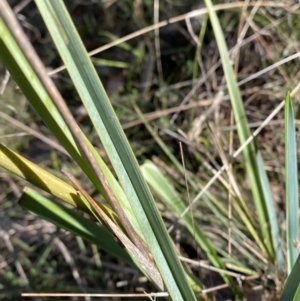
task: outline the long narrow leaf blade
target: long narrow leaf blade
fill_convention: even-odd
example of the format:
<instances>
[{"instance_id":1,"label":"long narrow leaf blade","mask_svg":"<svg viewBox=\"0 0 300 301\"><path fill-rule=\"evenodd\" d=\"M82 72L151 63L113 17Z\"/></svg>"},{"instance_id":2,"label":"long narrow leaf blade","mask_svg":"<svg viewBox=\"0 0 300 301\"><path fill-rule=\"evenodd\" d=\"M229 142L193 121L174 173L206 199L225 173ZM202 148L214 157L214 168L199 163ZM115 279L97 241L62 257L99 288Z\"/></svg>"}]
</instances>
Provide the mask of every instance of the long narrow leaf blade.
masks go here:
<instances>
[{"instance_id":1,"label":"long narrow leaf blade","mask_svg":"<svg viewBox=\"0 0 300 301\"><path fill-rule=\"evenodd\" d=\"M285 173L286 193L286 214L287 230L286 234L287 254L287 258L288 274L290 273L295 263L299 253L299 250L295 244L299 238L299 224L298 213L299 207L298 184L298 177L297 152L296 137L294 120L294 116L291 98L288 92L286 96L285 111L285 163L286 169Z\"/></svg>"},{"instance_id":2,"label":"long narrow leaf blade","mask_svg":"<svg viewBox=\"0 0 300 301\"><path fill-rule=\"evenodd\" d=\"M75 207L84 211L89 212L89 209L85 205L84 200L81 195L78 195L76 190L72 186L48 172L42 168L31 162L15 152L4 146L0 144L0 166L10 172L34 185L47 192L59 198L65 202ZM97 203L116 224L120 225L120 222L114 212L106 206L102 204Z\"/></svg>"},{"instance_id":3,"label":"long narrow leaf blade","mask_svg":"<svg viewBox=\"0 0 300 301\"><path fill-rule=\"evenodd\" d=\"M58 226L71 232L76 235L77 235L98 246L109 253L126 262L132 264L132 261L128 253L117 244L113 237L104 226L99 226L76 212L69 209L60 204L46 198L37 192L30 188L26 188L23 193L18 203L24 208L40 217L45 219Z\"/></svg>"},{"instance_id":4,"label":"long narrow leaf blade","mask_svg":"<svg viewBox=\"0 0 300 301\"><path fill-rule=\"evenodd\" d=\"M278 224L276 215L275 206L270 187L266 173L263 167L264 167L263 161L260 152L257 152L256 157L258 164L258 169L259 175L262 185L262 189L264 197L266 204L266 208L269 216L270 228L272 232L273 245L275 250L276 258L276 263L279 270L282 271L284 268L284 261L283 254L281 246L281 238Z\"/></svg>"},{"instance_id":5,"label":"long narrow leaf blade","mask_svg":"<svg viewBox=\"0 0 300 301\"><path fill-rule=\"evenodd\" d=\"M299 274L300 266L300 257L298 254L298 257L290 274L285 285L280 298L279 301L296 301L300 300L300 272Z\"/></svg>"},{"instance_id":6,"label":"long narrow leaf blade","mask_svg":"<svg viewBox=\"0 0 300 301\"><path fill-rule=\"evenodd\" d=\"M276 216L274 211L269 217L269 212L267 211L261 179L259 175L258 165L263 163L256 160L256 155L258 152L253 141L244 148L243 152L246 164L247 174L250 180L253 198L256 208L264 244L261 244L260 241L256 240L263 253L271 259L275 258L273 242L277 239L270 236L276 233L276 228L270 231L269 227L275 225L275 220L270 225L270 218ZM244 143L251 135L248 125L245 111L234 73L230 61L228 50L220 23L218 19L211 0L205 0L206 7L207 7L211 23L214 31L220 54L229 92L237 127L240 143ZM260 173L264 172L263 166L260 166ZM276 256L280 261L280 255ZM265 175L262 177L266 178L268 176Z\"/></svg>"},{"instance_id":7,"label":"long narrow leaf blade","mask_svg":"<svg viewBox=\"0 0 300 301\"><path fill-rule=\"evenodd\" d=\"M179 261L173 245L167 232L152 196L141 174L136 160L108 98L85 50L65 8L62 1L36 1L40 11L73 81L75 86L83 101L101 140L114 167L123 188L131 205L133 211L163 279L170 294L174 300L195 300L195 297L185 277L183 269Z\"/></svg>"},{"instance_id":8,"label":"long narrow leaf blade","mask_svg":"<svg viewBox=\"0 0 300 301\"><path fill-rule=\"evenodd\" d=\"M185 209L185 205L182 201L179 196L168 183L167 180L157 167L150 161L146 161L141 167L143 174L145 178L149 184L155 191L161 199L166 205L169 211L179 217L184 210ZM183 222L192 235L195 239L201 248L207 255L210 261L217 267L221 269L225 269L225 267L221 261L220 261L216 251L207 239L204 234L198 226L193 224L192 218L187 214L182 218ZM225 277L226 282L230 282L229 277Z\"/></svg>"}]
</instances>

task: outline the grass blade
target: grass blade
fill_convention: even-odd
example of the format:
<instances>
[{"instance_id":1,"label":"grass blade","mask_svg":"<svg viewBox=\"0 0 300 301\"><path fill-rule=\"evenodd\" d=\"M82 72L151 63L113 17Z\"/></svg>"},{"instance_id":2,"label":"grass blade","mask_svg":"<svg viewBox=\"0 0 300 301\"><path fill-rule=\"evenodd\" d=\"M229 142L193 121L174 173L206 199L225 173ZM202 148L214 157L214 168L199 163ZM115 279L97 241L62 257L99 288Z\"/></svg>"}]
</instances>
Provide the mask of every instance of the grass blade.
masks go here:
<instances>
[{"instance_id":1,"label":"grass blade","mask_svg":"<svg viewBox=\"0 0 300 301\"><path fill-rule=\"evenodd\" d=\"M269 206L269 209L274 211L273 213L268 212L260 175L260 173L265 173L264 168L261 161L257 161L257 155L258 151L253 141L243 149L247 173L251 183L253 198L256 208L261 231L261 235L264 239L263 245L260 240L256 240L263 253L271 259L276 258L278 262L282 256L280 255L281 249L275 248L278 252L275 256L273 243L279 238L277 237L272 237L272 234L276 234L278 230L274 229L270 231L269 226L273 227L276 222L274 220L270 225L270 219L276 216L273 205L273 207ZM206 7L207 7L211 23L214 31L220 54L229 92L238 131L239 138L241 145L250 137L251 133L247 123L247 119L235 76L231 65L227 47L220 23L214 10L211 0L205 0ZM262 177L267 178L266 174ZM267 185L267 181L263 184Z\"/></svg>"},{"instance_id":2,"label":"grass blade","mask_svg":"<svg viewBox=\"0 0 300 301\"><path fill-rule=\"evenodd\" d=\"M287 254L287 260L288 274L290 273L295 263L299 253L299 251L297 248L296 243L299 239L299 227L298 212L299 206L298 187L297 152L296 137L294 119L294 115L291 98L289 93L287 93L285 103L285 163L286 169L285 173L286 195L286 214L287 230L286 234Z\"/></svg>"},{"instance_id":3,"label":"grass blade","mask_svg":"<svg viewBox=\"0 0 300 301\"><path fill-rule=\"evenodd\" d=\"M298 256L297 260L294 265L292 270L286 282L280 298L279 301L296 301L300 300L300 272L299 274L300 266L300 256Z\"/></svg>"},{"instance_id":4,"label":"grass blade","mask_svg":"<svg viewBox=\"0 0 300 301\"><path fill-rule=\"evenodd\" d=\"M154 190L166 205L169 211L174 213L178 218L184 210L186 205L182 201L179 196L168 183L167 180L157 167L150 161L146 161L141 167L143 174L145 178L149 184ZM200 228L196 225L194 225L191 216L187 214L182 218L183 222L192 235L195 239L201 248L207 255L210 261L217 267L221 269L225 269L225 267L221 261L220 261L216 251L211 245L202 232ZM230 279L226 277L225 278L229 284L230 283Z\"/></svg>"},{"instance_id":5,"label":"grass blade","mask_svg":"<svg viewBox=\"0 0 300 301\"><path fill-rule=\"evenodd\" d=\"M266 173L263 167L264 165L261 156L260 152L257 152L256 157L258 164L258 169L260 180L262 184L263 195L266 202L266 209L269 215L270 226L272 233L273 244L275 251L277 268L282 272L284 268L284 261L283 254L281 246L281 239L275 210L274 209L275 205L273 199L272 194Z\"/></svg>"}]
</instances>

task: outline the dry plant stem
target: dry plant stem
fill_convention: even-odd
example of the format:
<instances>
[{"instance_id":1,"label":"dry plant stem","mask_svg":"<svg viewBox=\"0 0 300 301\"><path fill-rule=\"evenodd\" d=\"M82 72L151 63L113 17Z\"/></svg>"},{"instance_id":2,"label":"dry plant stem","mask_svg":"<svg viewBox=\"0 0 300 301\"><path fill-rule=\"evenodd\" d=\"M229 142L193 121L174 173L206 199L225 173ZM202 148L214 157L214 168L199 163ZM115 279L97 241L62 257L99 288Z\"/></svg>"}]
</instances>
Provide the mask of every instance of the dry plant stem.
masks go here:
<instances>
[{"instance_id":1,"label":"dry plant stem","mask_svg":"<svg viewBox=\"0 0 300 301\"><path fill-rule=\"evenodd\" d=\"M97 298L144 298L152 298L150 297L157 298L168 297L169 295L168 293L164 292L163 293L159 293L129 294L93 294L73 293L75 294L69 293L24 293L23 292L22 297L55 297L59 298L64 297L83 297L87 296ZM156 299L149 299L151 300L155 300Z\"/></svg>"},{"instance_id":2,"label":"dry plant stem","mask_svg":"<svg viewBox=\"0 0 300 301\"><path fill-rule=\"evenodd\" d=\"M5 74L0 86L0 95L4 95L3 94L8 83L10 78L10 74L6 69Z\"/></svg>"},{"instance_id":3,"label":"dry plant stem","mask_svg":"<svg viewBox=\"0 0 300 301\"><path fill-rule=\"evenodd\" d=\"M159 32L159 28L155 28L154 32L155 34L155 47L156 53L157 69L158 73L159 81L161 85L164 83L163 72L162 68L161 55L160 47ZM159 22L159 0L154 0L154 24L160 23Z\"/></svg>"},{"instance_id":4,"label":"dry plant stem","mask_svg":"<svg viewBox=\"0 0 300 301\"><path fill-rule=\"evenodd\" d=\"M217 128L216 130L210 125L212 137L218 151L221 159L224 166L226 166L226 170L228 175L229 182L225 187L228 189L229 199L230 200L229 204L232 205L231 202L232 197L235 196L244 210L245 213L253 225L255 222L253 215L249 211L245 202L242 197L240 190L233 174L231 171L231 166L233 166L229 163L224 151L221 145L221 142L218 134L214 134L214 133L218 133ZM231 215L227 218L229 218L229 224L231 221L232 215L231 217ZM229 211L233 210L232 209L230 205L229 207ZM217 173L217 169L212 172ZM230 241L230 237L229 235L229 240L227 241ZM230 227L231 229L231 224Z\"/></svg>"},{"instance_id":5,"label":"dry plant stem","mask_svg":"<svg viewBox=\"0 0 300 301\"><path fill-rule=\"evenodd\" d=\"M188 86L193 85L195 81L197 81L201 80L201 77L198 78L193 80L189 80L177 83L161 88L160 91L164 91L163 92L171 90L178 89ZM266 26L261 29L261 31L265 31L269 30L278 26L287 19L287 17L283 17ZM240 46L243 46L253 41L261 35L257 32L245 39L244 40ZM231 54L236 51L237 45L236 45L229 50L230 55ZM219 67L221 63L221 61L217 62L217 67ZM298 47L295 51L299 52ZM215 69L215 66L211 67Z\"/></svg>"},{"instance_id":6,"label":"dry plant stem","mask_svg":"<svg viewBox=\"0 0 300 301\"><path fill-rule=\"evenodd\" d=\"M17 127L25 131L31 135L39 139L47 144L51 147L55 149L68 156L70 156L64 148L59 144L55 141L49 138L37 131L25 125L24 123L20 122L19 121L0 111L0 117L11 123L12 125Z\"/></svg>"},{"instance_id":7,"label":"dry plant stem","mask_svg":"<svg viewBox=\"0 0 300 301\"><path fill-rule=\"evenodd\" d=\"M57 237L55 237L53 241L53 242L56 246L59 249L68 265L69 265L72 272L73 277L75 280L78 286L81 290L81 291L86 292L83 281L80 276L79 272L76 266L73 258L70 253L68 249L62 241ZM85 297L85 299L86 301L90 301L90 299L89 297Z\"/></svg>"},{"instance_id":8,"label":"dry plant stem","mask_svg":"<svg viewBox=\"0 0 300 301\"><path fill-rule=\"evenodd\" d=\"M196 84L184 98L181 103L178 107L178 111L173 115L170 121L172 123L174 123L183 107L190 99L200 87L204 83L206 82L209 77L213 75L215 71L221 64L221 60L218 61L218 62L214 64L208 72L203 77L198 79ZM251 75L238 83L239 86L244 84L249 81L260 76L276 67L289 61L297 58L300 56L299 52L295 54L290 56L256 73ZM260 34L257 32L245 40L244 41L240 46L244 45L255 39L260 37ZM237 51L237 49L238 45L236 45L228 52L231 53ZM226 89L226 85L222 87L221 86L219 90L224 90ZM264 29L270 28L269 24L268 26L264 27ZM256 4L255 8L256 10L258 6Z\"/></svg>"},{"instance_id":9,"label":"dry plant stem","mask_svg":"<svg viewBox=\"0 0 300 301\"><path fill-rule=\"evenodd\" d=\"M63 172L69 179L76 188L80 194L84 196L98 216L99 216L112 231L124 246L134 257L143 267L147 273L148 273L158 286L161 289L163 289L163 282L161 277L156 267L155 266L154 262L151 258L149 253L145 254L134 245L123 232L119 229L117 225L112 222L112 221L90 196L82 187L79 183L71 174L64 170Z\"/></svg>"},{"instance_id":10,"label":"dry plant stem","mask_svg":"<svg viewBox=\"0 0 300 301\"><path fill-rule=\"evenodd\" d=\"M151 121L168 115L172 113L177 112L179 106L175 106L175 107L168 108L163 110L151 112L152 113L146 113L145 112L144 117L146 121ZM186 104L181 107L181 111L188 110L192 108L201 107L207 106L213 103L214 99L205 99L207 100L203 100ZM140 119L135 119L137 120L130 121L121 125L123 129L127 129L133 127L137 125L142 124L142 120Z\"/></svg>"},{"instance_id":11,"label":"dry plant stem","mask_svg":"<svg viewBox=\"0 0 300 301\"><path fill-rule=\"evenodd\" d=\"M253 31L259 33L258 38L258 40L261 44L266 52L268 56L271 60L276 61L277 59L278 58L274 58L273 52L269 50L268 44L261 34L259 32L259 28L258 30L256 26L252 21L253 20L250 20L248 21ZM278 67L277 67L281 74L287 84L290 82L289 78L284 69L282 68L280 64L278 64Z\"/></svg>"},{"instance_id":12,"label":"dry plant stem","mask_svg":"<svg viewBox=\"0 0 300 301\"><path fill-rule=\"evenodd\" d=\"M275 26L277 30L279 35L280 35L286 44L287 45L292 45L292 46L296 52L300 52L300 48L297 42L293 40L291 36L287 34L278 26L277 25L278 20L273 18L264 11L262 11L262 13L267 19L270 23L270 24L274 24L274 28ZM296 9L297 11L300 7L300 3L295 5L291 8L292 11L296 13Z\"/></svg>"},{"instance_id":13,"label":"dry plant stem","mask_svg":"<svg viewBox=\"0 0 300 301\"><path fill-rule=\"evenodd\" d=\"M207 8L202 8L182 15L171 18L168 20L162 21L156 24L147 27L137 31L117 40L107 44L92 51L88 53L91 56L111 48L129 40L159 28L178 22L185 20L188 16L188 18L198 17L207 14L208 12ZM240 1L240 2L215 5L214 8L215 11L230 9L238 8L244 6L244 1ZM292 6L286 3L280 3L273 1L262 2L259 6L264 7L269 6L283 8L289 10ZM49 72L51 76L65 69L65 65L58 68ZM249 6L253 6L257 5L257 2L253 1L249 3Z\"/></svg>"},{"instance_id":14,"label":"dry plant stem","mask_svg":"<svg viewBox=\"0 0 300 301\"><path fill-rule=\"evenodd\" d=\"M62 97L47 72L36 52L23 31L10 7L5 0L1 0L0 3L0 10L1 16L20 47L24 55L27 59L55 105L58 111L59 111L67 125L82 154L89 164L97 178L100 182L105 192L129 237L132 241L143 253L148 254L142 241L133 228L118 201L114 193L110 187L103 173L99 167L94 157L87 146L86 141L77 123L71 114Z\"/></svg>"},{"instance_id":15,"label":"dry plant stem","mask_svg":"<svg viewBox=\"0 0 300 301\"><path fill-rule=\"evenodd\" d=\"M15 13L16 14L20 13L32 0L25 0L21 1L18 5L15 6L13 10Z\"/></svg>"},{"instance_id":16,"label":"dry plant stem","mask_svg":"<svg viewBox=\"0 0 300 301\"><path fill-rule=\"evenodd\" d=\"M170 120L170 122L171 124L175 122L184 105L190 100L193 95L195 95L196 91L200 88L215 71L219 66L222 63L217 63L205 74L206 75L199 80L198 80L196 84L189 92L184 98L180 104L177 108L177 110L174 114Z\"/></svg>"},{"instance_id":17,"label":"dry plant stem","mask_svg":"<svg viewBox=\"0 0 300 301\"><path fill-rule=\"evenodd\" d=\"M190 130L189 131L188 136L191 141L195 141L200 135L202 131L203 125L209 115L216 110L216 109L220 104L224 96L222 90L220 93L219 91L215 97L215 98L210 107L209 107L199 116L194 119Z\"/></svg>"},{"instance_id":18,"label":"dry plant stem","mask_svg":"<svg viewBox=\"0 0 300 301\"><path fill-rule=\"evenodd\" d=\"M232 252L231 239L232 239L231 234L232 230L231 225L232 227L232 192L231 194L232 183L233 182L229 181L228 200L228 238L229 236L228 243L228 253L231 257ZM233 140L234 134L233 136L233 131L230 131L229 140L229 155L231 158L233 151ZM232 110L231 109L230 116L230 125L233 125L234 121L234 115ZM228 174L231 174L232 176L232 165L233 164L229 163L228 170Z\"/></svg>"},{"instance_id":19,"label":"dry plant stem","mask_svg":"<svg viewBox=\"0 0 300 301\"><path fill-rule=\"evenodd\" d=\"M247 277L241 274L225 270L209 265L203 263L199 261L193 260L190 259L182 256L179 256L180 260L189 264L193 266L197 266L205 269L219 273L223 273L229 275L238 279L245 280L246 278Z\"/></svg>"},{"instance_id":20,"label":"dry plant stem","mask_svg":"<svg viewBox=\"0 0 300 301\"><path fill-rule=\"evenodd\" d=\"M285 58L281 60L280 60L264 69L253 74L243 80L242 80L238 82L238 86L241 86L250 81L261 76L262 75L274 69L275 68L280 68L278 67L292 60L296 59L300 57L300 52L298 52Z\"/></svg>"},{"instance_id":21,"label":"dry plant stem","mask_svg":"<svg viewBox=\"0 0 300 301\"><path fill-rule=\"evenodd\" d=\"M276 120L272 120L265 126L273 126L280 125L284 125L284 120L280 119ZM225 126L222 128L222 132L223 131L237 130L237 125L231 125L233 126ZM253 122L248 124L249 126L249 128L255 128L259 127L262 123L264 121L260 121L258 122ZM300 121L299 120L295 120L295 124L298 125L300 125Z\"/></svg>"},{"instance_id":22,"label":"dry plant stem","mask_svg":"<svg viewBox=\"0 0 300 301\"><path fill-rule=\"evenodd\" d=\"M177 112L179 109L179 106L178 106L173 107L162 110L143 114L146 121L150 121L169 115L169 114ZM183 111L198 107L203 107L211 105L215 100L215 98L211 98L207 99L203 99L199 101L195 102L191 102L187 104L180 106L180 110ZM122 129L127 129L133 127L142 123L141 119L136 119L123 124L122 125ZM242 97L243 95L253 94L255 92L260 90L260 88L251 88L241 92ZM227 101L230 99L228 95L223 95L221 101ZM230 130L231 128L235 129L235 126L226 126L228 127L223 127L222 130L226 128L226 130Z\"/></svg>"},{"instance_id":23,"label":"dry plant stem","mask_svg":"<svg viewBox=\"0 0 300 301\"><path fill-rule=\"evenodd\" d=\"M30 285L29 281L21 264L19 260L16 260L15 263L15 267L18 272L23 285L25 286L27 290L32 291L34 290L30 287ZM12 254L15 252L14 248L10 240L9 234L4 231L1 230L1 227L0 229L0 237L2 237L9 252ZM40 298L36 298L33 300L38 301L42 301ZM35 296L33 297L37 297L39 296Z\"/></svg>"},{"instance_id":24,"label":"dry plant stem","mask_svg":"<svg viewBox=\"0 0 300 301\"><path fill-rule=\"evenodd\" d=\"M216 286L211 288L205 289L201 291L202 294L206 294L217 291L218 290L224 289L230 286L227 284L221 284L223 285ZM255 275L253 276L249 276L245 277L245 281L249 281L259 278L259 276ZM239 279L237 282L240 283Z\"/></svg>"},{"instance_id":25,"label":"dry plant stem","mask_svg":"<svg viewBox=\"0 0 300 301\"><path fill-rule=\"evenodd\" d=\"M231 160L235 159L243 150L259 133L278 113L284 106L285 102L284 99L261 124L253 133L234 153L231 158ZM183 217L195 204L204 194L210 187L220 176L222 172L226 170L226 166L224 164L219 170L211 179L205 186L197 195L189 206L184 210L179 218L179 219ZM293 90L291 93L291 96L295 95L300 89L300 82ZM168 229L169 233L174 229L174 226L172 226Z\"/></svg>"}]
</instances>

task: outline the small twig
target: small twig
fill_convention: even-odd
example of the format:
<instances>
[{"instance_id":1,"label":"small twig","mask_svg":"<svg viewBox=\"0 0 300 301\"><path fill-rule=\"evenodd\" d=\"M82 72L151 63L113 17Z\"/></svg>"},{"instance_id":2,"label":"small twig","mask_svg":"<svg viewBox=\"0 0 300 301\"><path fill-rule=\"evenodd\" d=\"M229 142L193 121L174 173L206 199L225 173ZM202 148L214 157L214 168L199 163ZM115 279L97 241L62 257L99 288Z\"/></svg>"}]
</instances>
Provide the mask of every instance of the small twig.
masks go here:
<instances>
[{"instance_id":1,"label":"small twig","mask_svg":"<svg viewBox=\"0 0 300 301\"><path fill-rule=\"evenodd\" d=\"M238 279L245 280L246 278L247 277L241 274L229 271L223 269L217 268L213 266L205 264L199 261L193 260L190 259L182 256L179 256L180 260L194 266L197 266L208 270L211 271L217 272L217 273L229 275Z\"/></svg>"},{"instance_id":2,"label":"small twig","mask_svg":"<svg viewBox=\"0 0 300 301\"><path fill-rule=\"evenodd\" d=\"M8 83L10 78L10 74L7 69L5 72L5 75L3 79L2 80L0 87L0 96L3 95L3 94Z\"/></svg>"},{"instance_id":3,"label":"small twig","mask_svg":"<svg viewBox=\"0 0 300 301\"><path fill-rule=\"evenodd\" d=\"M64 148L59 144L55 141L49 138L37 131L27 126L23 123L2 112L0 112L0 117L4 119L13 125L25 131L29 134L39 139L47 144L51 147L55 149L68 156L70 156Z\"/></svg>"},{"instance_id":4,"label":"small twig","mask_svg":"<svg viewBox=\"0 0 300 301\"><path fill-rule=\"evenodd\" d=\"M65 245L59 238L55 237L53 242L55 244L62 254L65 260L69 265L71 269L73 277L82 291L86 291L84 287L83 286L83 282L81 278L78 270L75 264L74 260ZM85 300L87 301L91 300L89 296L84 296Z\"/></svg>"},{"instance_id":5,"label":"small twig","mask_svg":"<svg viewBox=\"0 0 300 301\"><path fill-rule=\"evenodd\" d=\"M203 294L207 294L211 292L214 292L218 290L224 289L230 286L228 285L230 284L224 284L220 285L206 289L202 290L201 293ZM253 275L255 276L247 276L245 279L245 281L250 281L258 278L259 276L257 275ZM237 281L238 283L240 282L238 281Z\"/></svg>"},{"instance_id":6,"label":"small twig","mask_svg":"<svg viewBox=\"0 0 300 301\"><path fill-rule=\"evenodd\" d=\"M178 106L173 107L169 108L163 110L155 111L148 113L144 113L144 117L146 121L151 121L168 115L177 111L178 110ZM204 107L209 105L213 103L214 99L206 99L204 100L203 100L186 104L181 107L181 111L183 111L198 107ZM143 123L143 122L140 118L135 120L122 124L122 129L127 129ZM222 100L229 100L229 97L223 97Z\"/></svg>"},{"instance_id":7,"label":"small twig","mask_svg":"<svg viewBox=\"0 0 300 301\"><path fill-rule=\"evenodd\" d=\"M24 0L22 1L15 6L13 10L15 13L16 14L20 13L32 0Z\"/></svg>"},{"instance_id":8,"label":"small twig","mask_svg":"<svg viewBox=\"0 0 300 301\"><path fill-rule=\"evenodd\" d=\"M164 83L163 72L161 58L160 44L159 35L159 29L158 27L154 29L155 38L155 42L156 58L158 75L159 81L161 85ZM154 0L154 24L158 24L159 22L159 0Z\"/></svg>"},{"instance_id":9,"label":"small twig","mask_svg":"<svg viewBox=\"0 0 300 301\"><path fill-rule=\"evenodd\" d=\"M60 297L83 297L87 296L95 298L105 298L103 297L110 298L135 298L139 297L144 298L154 297L158 298L167 297L169 296L169 294L165 292L159 292L161 293L157 293L131 294L93 294L73 293L39 293L35 294L31 293L24 293L23 292L22 297L55 297L59 298Z\"/></svg>"}]
</instances>

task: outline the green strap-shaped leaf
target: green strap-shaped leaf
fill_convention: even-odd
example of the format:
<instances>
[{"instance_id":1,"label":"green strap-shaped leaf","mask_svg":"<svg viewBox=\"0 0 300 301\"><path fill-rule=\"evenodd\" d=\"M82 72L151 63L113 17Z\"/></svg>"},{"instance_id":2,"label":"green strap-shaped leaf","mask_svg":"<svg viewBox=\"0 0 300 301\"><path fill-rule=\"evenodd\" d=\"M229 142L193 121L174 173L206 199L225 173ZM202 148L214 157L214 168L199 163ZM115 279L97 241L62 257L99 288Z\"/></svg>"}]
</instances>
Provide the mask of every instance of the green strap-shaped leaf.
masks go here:
<instances>
[{"instance_id":1,"label":"green strap-shaped leaf","mask_svg":"<svg viewBox=\"0 0 300 301\"><path fill-rule=\"evenodd\" d=\"M287 255L287 260L288 274L290 273L295 263L299 253L299 249L297 247L297 243L299 239L299 218L298 213L299 207L298 184L298 175L297 154L296 135L295 130L294 115L291 98L288 92L286 96L285 107L285 165L286 169L285 173L286 205L286 215L287 229L286 233Z\"/></svg>"},{"instance_id":2,"label":"green strap-shaped leaf","mask_svg":"<svg viewBox=\"0 0 300 301\"><path fill-rule=\"evenodd\" d=\"M276 215L274 206L270 205L272 203L266 199L266 194L269 188L264 190L262 185L269 185L268 182L263 180L267 178L261 158L256 154L259 152L256 148L254 142L251 142L243 149L243 153L248 176L250 180L252 193L259 221L259 226L261 230L261 238L254 237L262 252L271 259L276 259L278 263L282 262L282 254L281 248L275 247L276 255L274 252L274 243L277 247L279 245L278 228L277 220L275 219ZM243 144L251 135L247 120L243 102L239 91L235 75L232 68L227 46L225 40L222 29L211 0L203 0L205 2L216 39L222 62L222 64L227 84L238 132L240 143ZM266 202L269 202L269 206L267 206ZM270 232L270 227L274 227Z\"/></svg>"},{"instance_id":3,"label":"green strap-shaped leaf","mask_svg":"<svg viewBox=\"0 0 300 301\"><path fill-rule=\"evenodd\" d=\"M71 210L60 204L46 198L37 192L30 188L26 188L19 201L19 204L24 208L40 217L45 219L58 226L71 232L76 235L81 237L98 246L109 253L130 264L133 263L127 252L117 244L112 235L105 227L96 225L95 222L85 218L81 215L73 210Z\"/></svg>"},{"instance_id":4,"label":"green strap-shaped leaf","mask_svg":"<svg viewBox=\"0 0 300 301\"><path fill-rule=\"evenodd\" d=\"M299 274L300 268L300 257L298 254L298 257L288 278L283 290L280 298L279 301L299 301L300 299L300 272Z\"/></svg>"},{"instance_id":5,"label":"green strap-shaped leaf","mask_svg":"<svg viewBox=\"0 0 300 301\"><path fill-rule=\"evenodd\" d=\"M152 196L141 174L138 164L107 96L95 70L85 50L67 11L62 1L56 0L54 1L35 1L38 7L60 54L78 92L89 114L97 132L117 174L124 191L127 196L144 237L150 249L157 266L165 283L167 289L173 300L195 300L195 297L185 277L183 268L179 261L172 242L167 232Z\"/></svg>"},{"instance_id":6,"label":"green strap-shaped leaf","mask_svg":"<svg viewBox=\"0 0 300 301\"><path fill-rule=\"evenodd\" d=\"M82 195L78 195L76 189L67 183L48 172L42 168L31 162L22 156L11 150L5 146L0 144L0 166L10 172L27 181L32 184L49 193L59 198L65 202L77 208L89 213L90 211L86 205L85 206L85 201ZM106 206L102 204L98 203L98 204L105 212L115 223L121 227L120 222L115 214L111 209Z\"/></svg>"}]
</instances>

